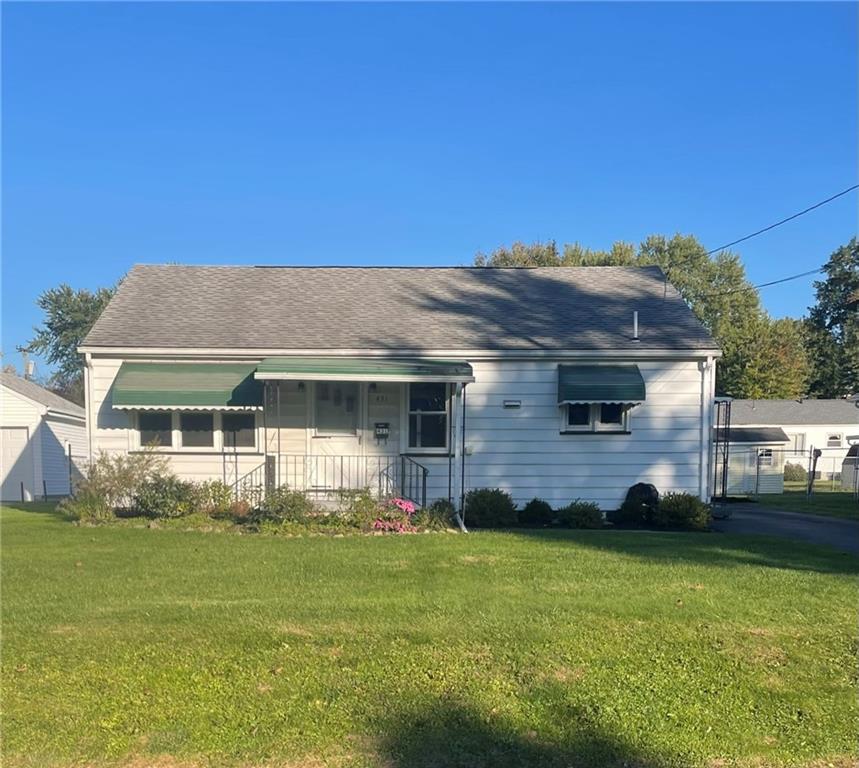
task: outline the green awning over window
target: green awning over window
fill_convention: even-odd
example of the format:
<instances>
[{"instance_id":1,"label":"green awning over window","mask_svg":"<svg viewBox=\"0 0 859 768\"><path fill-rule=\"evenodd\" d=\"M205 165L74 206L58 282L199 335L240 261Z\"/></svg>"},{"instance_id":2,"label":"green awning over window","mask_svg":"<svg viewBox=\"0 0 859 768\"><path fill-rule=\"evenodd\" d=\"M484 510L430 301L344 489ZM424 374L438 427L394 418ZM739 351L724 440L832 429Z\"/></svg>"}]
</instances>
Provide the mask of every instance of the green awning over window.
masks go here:
<instances>
[{"instance_id":1,"label":"green awning over window","mask_svg":"<svg viewBox=\"0 0 859 768\"><path fill-rule=\"evenodd\" d=\"M389 360L385 359L357 358L274 357L265 359L258 365L255 375L257 379L293 380L382 381L421 382L474 382L472 366L463 361L450 361L407 359Z\"/></svg>"},{"instance_id":2,"label":"green awning over window","mask_svg":"<svg viewBox=\"0 0 859 768\"><path fill-rule=\"evenodd\" d=\"M237 363L138 363L124 362L121 367L112 387L112 406L119 409L211 409L220 410L261 408L263 403L262 394L262 383L254 379L255 364Z\"/></svg>"},{"instance_id":3,"label":"green awning over window","mask_svg":"<svg viewBox=\"0 0 859 768\"><path fill-rule=\"evenodd\" d=\"M571 403L610 403L637 404L645 401L645 384L637 365L559 365L558 370L558 404Z\"/></svg>"}]
</instances>

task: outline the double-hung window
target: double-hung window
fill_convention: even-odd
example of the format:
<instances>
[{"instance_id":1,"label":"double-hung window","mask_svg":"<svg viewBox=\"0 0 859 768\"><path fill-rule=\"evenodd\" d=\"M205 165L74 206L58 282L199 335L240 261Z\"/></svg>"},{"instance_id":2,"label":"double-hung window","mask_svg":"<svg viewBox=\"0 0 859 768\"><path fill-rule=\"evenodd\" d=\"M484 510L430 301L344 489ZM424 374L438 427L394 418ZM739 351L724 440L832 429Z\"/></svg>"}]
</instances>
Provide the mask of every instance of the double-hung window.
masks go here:
<instances>
[{"instance_id":1,"label":"double-hung window","mask_svg":"<svg viewBox=\"0 0 859 768\"><path fill-rule=\"evenodd\" d=\"M172 413L168 412L141 411L138 415L139 442L141 447L148 446L166 448L172 447Z\"/></svg>"},{"instance_id":2,"label":"double-hung window","mask_svg":"<svg viewBox=\"0 0 859 768\"><path fill-rule=\"evenodd\" d=\"M409 385L408 410L408 448L419 451L440 452L448 448L449 388L447 383L435 382L431 383L413 383Z\"/></svg>"},{"instance_id":3,"label":"double-hung window","mask_svg":"<svg viewBox=\"0 0 859 768\"><path fill-rule=\"evenodd\" d=\"M221 417L222 422L223 444L225 449L230 450L241 448L254 448L256 444L256 421L254 413L223 413Z\"/></svg>"},{"instance_id":4,"label":"double-hung window","mask_svg":"<svg viewBox=\"0 0 859 768\"><path fill-rule=\"evenodd\" d=\"M179 416L181 441L182 447L206 448L214 448L214 414L210 413L182 412Z\"/></svg>"},{"instance_id":5,"label":"double-hung window","mask_svg":"<svg viewBox=\"0 0 859 768\"><path fill-rule=\"evenodd\" d=\"M251 412L234 412L226 413L194 411L176 412L141 411L136 414L137 440L140 448L152 447L163 450L205 452L251 450L256 448L256 415Z\"/></svg>"},{"instance_id":6,"label":"double-hung window","mask_svg":"<svg viewBox=\"0 0 859 768\"><path fill-rule=\"evenodd\" d=\"M842 447L842 437L841 433L831 433L827 435L827 448L838 448Z\"/></svg>"},{"instance_id":7,"label":"double-hung window","mask_svg":"<svg viewBox=\"0 0 859 768\"><path fill-rule=\"evenodd\" d=\"M615 432L624 433L628 431L630 406L619 403L568 403L563 406L561 429L561 433L608 433Z\"/></svg>"}]
</instances>

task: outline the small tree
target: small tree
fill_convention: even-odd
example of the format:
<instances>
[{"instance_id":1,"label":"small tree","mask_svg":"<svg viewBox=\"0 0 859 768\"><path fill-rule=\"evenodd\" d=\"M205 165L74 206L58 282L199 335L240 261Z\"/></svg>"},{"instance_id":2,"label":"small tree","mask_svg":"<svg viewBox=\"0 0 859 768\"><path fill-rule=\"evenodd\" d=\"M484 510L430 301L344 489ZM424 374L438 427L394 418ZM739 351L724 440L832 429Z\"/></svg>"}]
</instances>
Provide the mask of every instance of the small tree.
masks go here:
<instances>
[{"instance_id":1,"label":"small tree","mask_svg":"<svg viewBox=\"0 0 859 768\"><path fill-rule=\"evenodd\" d=\"M116 288L100 288L94 292L87 290L74 290L66 283L43 292L36 302L45 315L43 325L34 329L35 335L23 349L43 355L49 364L56 366L56 370L49 383L52 388L75 402L83 403L82 373L83 363L77 349L114 294Z\"/></svg>"}]
</instances>

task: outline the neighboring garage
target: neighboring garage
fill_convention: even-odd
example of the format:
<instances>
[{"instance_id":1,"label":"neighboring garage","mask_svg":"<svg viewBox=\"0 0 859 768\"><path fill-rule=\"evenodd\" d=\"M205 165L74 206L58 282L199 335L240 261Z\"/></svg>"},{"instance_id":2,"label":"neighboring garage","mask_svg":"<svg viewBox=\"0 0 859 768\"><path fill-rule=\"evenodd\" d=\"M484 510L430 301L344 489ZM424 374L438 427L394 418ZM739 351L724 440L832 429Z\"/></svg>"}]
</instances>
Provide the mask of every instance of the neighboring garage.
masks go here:
<instances>
[{"instance_id":1,"label":"neighboring garage","mask_svg":"<svg viewBox=\"0 0 859 768\"><path fill-rule=\"evenodd\" d=\"M70 492L70 478L78 465L82 464L87 451L84 409L29 380L20 377L13 373L3 372L0 376L0 479L2 483L0 498L5 501L28 501L45 496L61 496Z\"/></svg>"}]
</instances>

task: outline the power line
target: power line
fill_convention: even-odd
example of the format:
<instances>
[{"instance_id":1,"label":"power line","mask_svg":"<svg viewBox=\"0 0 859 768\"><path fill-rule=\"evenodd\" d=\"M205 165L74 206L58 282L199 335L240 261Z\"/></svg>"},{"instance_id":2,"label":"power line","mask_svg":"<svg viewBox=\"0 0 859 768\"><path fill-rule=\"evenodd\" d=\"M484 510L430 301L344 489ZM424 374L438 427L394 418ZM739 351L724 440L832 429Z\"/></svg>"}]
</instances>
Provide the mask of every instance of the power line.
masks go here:
<instances>
[{"instance_id":1,"label":"power line","mask_svg":"<svg viewBox=\"0 0 859 768\"><path fill-rule=\"evenodd\" d=\"M835 200L859 188L859 183L831 196L826 199L814 204L803 210L789 216L781 220L745 236L707 252L708 256L732 246L750 239L771 230Z\"/></svg>"},{"instance_id":2,"label":"power line","mask_svg":"<svg viewBox=\"0 0 859 768\"><path fill-rule=\"evenodd\" d=\"M727 248L760 235L825 205L859 188L859 184L856 184L783 219L756 231L714 249L707 251L705 255L709 257L714 254ZM665 267L665 271L682 264L697 256L691 256L675 261L669 261Z\"/></svg>"},{"instance_id":3,"label":"power line","mask_svg":"<svg viewBox=\"0 0 859 768\"><path fill-rule=\"evenodd\" d=\"M749 291L753 291L762 288L787 282L804 277L822 272L824 267L819 268L790 276L752 286L743 287L704 295L707 297L714 297Z\"/></svg>"}]
</instances>

